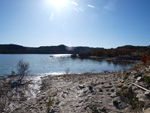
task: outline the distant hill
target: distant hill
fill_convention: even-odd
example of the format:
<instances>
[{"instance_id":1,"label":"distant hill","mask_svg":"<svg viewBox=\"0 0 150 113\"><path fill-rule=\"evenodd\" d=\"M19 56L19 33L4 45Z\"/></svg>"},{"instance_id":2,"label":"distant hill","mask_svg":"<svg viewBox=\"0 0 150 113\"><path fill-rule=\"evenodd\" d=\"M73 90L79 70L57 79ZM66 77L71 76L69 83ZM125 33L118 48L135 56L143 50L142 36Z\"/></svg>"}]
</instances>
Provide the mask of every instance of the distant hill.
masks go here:
<instances>
[{"instance_id":1,"label":"distant hill","mask_svg":"<svg viewBox=\"0 0 150 113\"><path fill-rule=\"evenodd\" d=\"M145 55L150 56L150 46L139 46L125 45L127 46L116 47L118 48L104 49L100 49L98 48L90 50L92 51L84 52L83 52L78 55L82 58L88 58L92 56L93 57L128 57L137 58L139 59L142 55L147 54Z\"/></svg>"},{"instance_id":2,"label":"distant hill","mask_svg":"<svg viewBox=\"0 0 150 113\"><path fill-rule=\"evenodd\" d=\"M136 57L140 58L143 54L146 54L150 56L150 46L137 46L127 45L115 48L107 49L101 48L83 47L82 46L76 47L70 47L63 45L54 46L50 46L32 47L25 47L20 45L10 44L1 44L0 47L0 54L79 54L79 57L82 58L88 58L92 56L101 57Z\"/></svg>"},{"instance_id":3,"label":"distant hill","mask_svg":"<svg viewBox=\"0 0 150 113\"><path fill-rule=\"evenodd\" d=\"M92 50L94 48L86 47L69 47L64 45L54 46L49 46L33 47L25 47L20 45L10 44L4 44L2 45L1 43L0 48L0 54L78 54L85 51L88 52Z\"/></svg>"}]
</instances>

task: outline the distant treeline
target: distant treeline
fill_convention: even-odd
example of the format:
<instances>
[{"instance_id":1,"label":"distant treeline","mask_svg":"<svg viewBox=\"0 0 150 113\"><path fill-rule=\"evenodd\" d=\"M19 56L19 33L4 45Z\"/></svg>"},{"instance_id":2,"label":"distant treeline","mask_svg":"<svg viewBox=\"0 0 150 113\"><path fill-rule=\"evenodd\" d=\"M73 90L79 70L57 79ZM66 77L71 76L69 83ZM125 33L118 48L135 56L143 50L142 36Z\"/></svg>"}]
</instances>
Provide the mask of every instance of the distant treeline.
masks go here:
<instances>
[{"instance_id":1,"label":"distant treeline","mask_svg":"<svg viewBox=\"0 0 150 113\"><path fill-rule=\"evenodd\" d=\"M0 45L0 54L78 54L84 51L89 51L93 49L89 47L68 47L64 45L54 46L49 46L33 47L26 47L18 45L12 44L6 44L4 45Z\"/></svg>"},{"instance_id":2,"label":"distant treeline","mask_svg":"<svg viewBox=\"0 0 150 113\"><path fill-rule=\"evenodd\" d=\"M0 45L0 54L79 54L79 57L82 58L88 58L92 56L97 57L140 57L144 54L149 55L150 57L150 46L133 46L129 45L116 48L108 49L100 48L82 47L69 47L64 45L54 46L50 46L32 47L26 47L18 45L12 44L6 44L4 45Z\"/></svg>"},{"instance_id":3,"label":"distant treeline","mask_svg":"<svg viewBox=\"0 0 150 113\"><path fill-rule=\"evenodd\" d=\"M110 49L93 49L90 51L85 51L80 53L79 56L82 58L87 58L91 56L102 57L140 57L144 54L149 55L150 57L150 46L132 46L128 45L130 46L124 46L113 49L114 48Z\"/></svg>"}]
</instances>

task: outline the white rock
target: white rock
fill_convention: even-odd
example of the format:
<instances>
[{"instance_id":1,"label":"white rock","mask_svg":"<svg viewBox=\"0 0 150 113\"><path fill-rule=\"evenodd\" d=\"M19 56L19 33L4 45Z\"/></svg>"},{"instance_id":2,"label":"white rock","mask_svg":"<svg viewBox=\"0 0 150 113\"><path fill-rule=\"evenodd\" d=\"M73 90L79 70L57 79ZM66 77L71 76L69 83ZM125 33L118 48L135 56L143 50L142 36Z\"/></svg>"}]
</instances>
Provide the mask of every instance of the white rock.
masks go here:
<instances>
[{"instance_id":1,"label":"white rock","mask_svg":"<svg viewBox=\"0 0 150 113\"><path fill-rule=\"evenodd\" d=\"M139 77L138 76L137 81L139 81L143 78Z\"/></svg>"}]
</instances>

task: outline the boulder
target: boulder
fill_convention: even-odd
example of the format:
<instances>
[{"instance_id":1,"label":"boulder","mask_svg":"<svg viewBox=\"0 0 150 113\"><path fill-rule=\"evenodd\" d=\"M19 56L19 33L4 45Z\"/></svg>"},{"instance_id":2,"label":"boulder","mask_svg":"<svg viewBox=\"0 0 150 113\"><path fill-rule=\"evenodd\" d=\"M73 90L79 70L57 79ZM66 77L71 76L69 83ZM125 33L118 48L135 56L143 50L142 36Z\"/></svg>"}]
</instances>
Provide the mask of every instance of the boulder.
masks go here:
<instances>
[{"instance_id":1,"label":"boulder","mask_svg":"<svg viewBox=\"0 0 150 113\"><path fill-rule=\"evenodd\" d=\"M123 86L123 82L122 84L121 82L117 84L117 87L122 87Z\"/></svg>"},{"instance_id":2,"label":"boulder","mask_svg":"<svg viewBox=\"0 0 150 113\"><path fill-rule=\"evenodd\" d=\"M149 108L145 110L144 109L144 113L150 113L150 108Z\"/></svg>"}]
</instances>

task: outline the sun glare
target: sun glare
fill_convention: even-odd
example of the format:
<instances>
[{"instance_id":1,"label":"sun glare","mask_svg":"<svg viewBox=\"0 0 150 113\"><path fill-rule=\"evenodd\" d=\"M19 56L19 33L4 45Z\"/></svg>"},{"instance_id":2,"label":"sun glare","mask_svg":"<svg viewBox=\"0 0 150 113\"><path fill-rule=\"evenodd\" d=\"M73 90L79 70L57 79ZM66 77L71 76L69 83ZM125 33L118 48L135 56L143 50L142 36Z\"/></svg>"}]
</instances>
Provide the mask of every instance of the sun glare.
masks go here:
<instances>
[{"instance_id":1,"label":"sun glare","mask_svg":"<svg viewBox=\"0 0 150 113\"><path fill-rule=\"evenodd\" d=\"M49 0L49 3L54 6L58 8L60 8L66 6L68 4L69 0Z\"/></svg>"}]
</instances>

